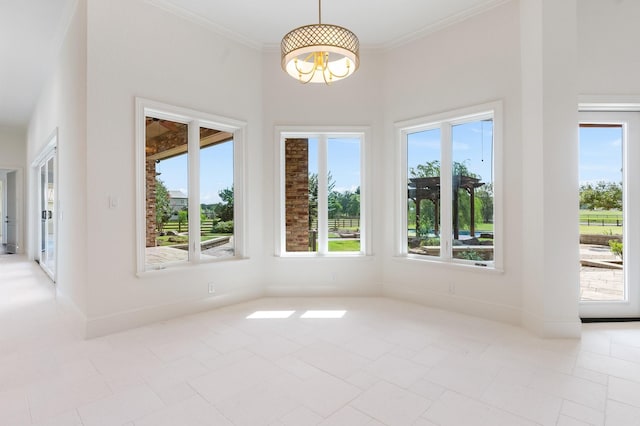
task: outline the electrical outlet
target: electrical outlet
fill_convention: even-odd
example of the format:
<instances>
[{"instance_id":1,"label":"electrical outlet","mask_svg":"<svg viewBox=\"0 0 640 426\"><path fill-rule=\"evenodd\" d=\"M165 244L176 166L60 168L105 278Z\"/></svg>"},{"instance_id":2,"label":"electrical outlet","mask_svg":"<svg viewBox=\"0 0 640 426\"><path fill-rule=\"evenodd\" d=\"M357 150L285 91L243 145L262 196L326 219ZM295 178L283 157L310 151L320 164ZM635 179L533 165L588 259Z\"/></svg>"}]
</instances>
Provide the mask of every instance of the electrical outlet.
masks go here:
<instances>
[{"instance_id":1,"label":"electrical outlet","mask_svg":"<svg viewBox=\"0 0 640 426\"><path fill-rule=\"evenodd\" d=\"M456 290L455 288L455 284L453 283L449 283L449 288L448 290L449 294L455 294Z\"/></svg>"},{"instance_id":2,"label":"electrical outlet","mask_svg":"<svg viewBox=\"0 0 640 426\"><path fill-rule=\"evenodd\" d=\"M214 294L216 290L215 289L215 284L213 283L208 283L208 293L210 294Z\"/></svg>"}]
</instances>

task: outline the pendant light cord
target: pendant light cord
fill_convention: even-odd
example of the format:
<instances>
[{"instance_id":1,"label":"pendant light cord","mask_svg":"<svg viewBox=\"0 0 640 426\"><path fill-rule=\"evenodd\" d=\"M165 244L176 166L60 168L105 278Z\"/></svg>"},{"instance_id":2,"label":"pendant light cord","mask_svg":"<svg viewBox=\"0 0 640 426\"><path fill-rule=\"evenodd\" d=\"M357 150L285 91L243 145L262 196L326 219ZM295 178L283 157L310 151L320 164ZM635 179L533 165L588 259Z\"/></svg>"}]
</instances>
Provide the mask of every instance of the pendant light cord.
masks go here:
<instances>
[{"instance_id":1,"label":"pendant light cord","mask_svg":"<svg viewBox=\"0 0 640 426\"><path fill-rule=\"evenodd\" d=\"M319 0L319 6L318 8L319 12L319 16L318 21L320 25L321 23L321 0Z\"/></svg>"}]
</instances>

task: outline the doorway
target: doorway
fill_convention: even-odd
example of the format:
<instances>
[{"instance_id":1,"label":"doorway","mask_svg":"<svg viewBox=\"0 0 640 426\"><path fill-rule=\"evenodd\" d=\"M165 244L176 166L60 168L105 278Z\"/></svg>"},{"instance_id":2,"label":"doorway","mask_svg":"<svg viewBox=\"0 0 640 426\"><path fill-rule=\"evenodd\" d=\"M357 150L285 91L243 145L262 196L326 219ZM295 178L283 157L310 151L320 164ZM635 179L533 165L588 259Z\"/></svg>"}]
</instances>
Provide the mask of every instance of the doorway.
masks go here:
<instances>
[{"instance_id":1,"label":"doorway","mask_svg":"<svg viewBox=\"0 0 640 426\"><path fill-rule=\"evenodd\" d=\"M582 318L627 318L640 316L640 268L637 262L625 262L625 259L633 259L640 250L639 238L640 224L632 219L640 214L640 170L635 166L640 158L640 112L604 111L580 112L579 136L580 210L580 312Z\"/></svg>"},{"instance_id":2,"label":"doorway","mask_svg":"<svg viewBox=\"0 0 640 426\"><path fill-rule=\"evenodd\" d=\"M0 218L2 218L0 229L0 254L12 254L19 253L21 244L19 243L20 231L20 185L21 180L20 171L15 169L0 169Z\"/></svg>"},{"instance_id":3,"label":"doorway","mask_svg":"<svg viewBox=\"0 0 640 426\"><path fill-rule=\"evenodd\" d=\"M54 282L56 281L57 249L57 207L58 203L57 190L57 138L54 134L44 150L32 164L35 181L37 185L37 200L35 214L38 216L31 219L37 221L37 238L36 245L37 249L35 259Z\"/></svg>"}]
</instances>

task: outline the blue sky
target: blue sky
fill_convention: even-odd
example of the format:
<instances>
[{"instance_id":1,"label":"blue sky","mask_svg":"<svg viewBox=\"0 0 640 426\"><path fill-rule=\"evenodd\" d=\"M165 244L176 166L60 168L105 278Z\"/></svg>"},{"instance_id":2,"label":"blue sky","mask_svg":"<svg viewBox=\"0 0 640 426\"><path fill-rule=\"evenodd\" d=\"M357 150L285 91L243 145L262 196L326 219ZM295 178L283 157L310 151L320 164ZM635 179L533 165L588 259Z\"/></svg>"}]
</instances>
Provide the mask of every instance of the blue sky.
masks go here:
<instances>
[{"instance_id":1,"label":"blue sky","mask_svg":"<svg viewBox=\"0 0 640 426\"><path fill-rule=\"evenodd\" d=\"M210 146L200 150L200 157L201 163L200 168L201 180L200 184L201 194L200 198L202 204L209 204L216 203L221 201L218 195L219 190L231 187L233 183L233 144L229 142L216 145ZM156 166L156 170L162 174L159 177L165 184L168 190L179 190L188 195L187 155L186 154L160 161Z\"/></svg>"},{"instance_id":2,"label":"blue sky","mask_svg":"<svg viewBox=\"0 0 640 426\"><path fill-rule=\"evenodd\" d=\"M349 191L354 192L360 185L360 138L328 138L327 158L328 168L335 183L334 190L340 192ZM309 138L309 173L317 173L318 151L317 142L317 138Z\"/></svg>"},{"instance_id":3,"label":"blue sky","mask_svg":"<svg viewBox=\"0 0 640 426\"><path fill-rule=\"evenodd\" d=\"M231 142L203 148L200 153L201 165L200 169L201 175L201 203L206 204L216 203L221 201L218 195L218 191L232 186L233 180L233 150ZM335 183L334 189L341 192L348 190L353 192L360 184L360 140L356 138L328 138L328 166ZM188 195L187 155L186 154L160 161L155 169L162 174L158 176L169 190L178 190ZM317 138L309 138L309 173L317 173L317 157L318 153Z\"/></svg>"},{"instance_id":4,"label":"blue sky","mask_svg":"<svg viewBox=\"0 0 640 426\"><path fill-rule=\"evenodd\" d=\"M454 162L462 163L472 172L480 176L482 182L488 183L492 181L492 155L493 123L489 121L476 121L453 126L452 133L453 140L452 153ZM441 155L440 132L439 128L409 134L408 141L407 163L409 170L419 165L435 160L440 160Z\"/></svg>"},{"instance_id":5,"label":"blue sky","mask_svg":"<svg viewBox=\"0 0 640 426\"><path fill-rule=\"evenodd\" d=\"M580 131L579 168L579 176L580 184L593 183L600 181L614 182L618 183L622 181L622 128L582 127Z\"/></svg>"},{"instance_id":6,"label":"blue sky","mask_svg":"<svg viewBox=\"0 0 640 426\"><path fill-rule=\"evenodd\" d=\"M621 182L622 162L622 128L580 128L580 183L603 181ZM493 125L489 122L471 122L453 127L453 159L458 162L462 162L473 172L479 175L484 182L490 182L492 178L492 142ZM201 202L207 204L220 202L218 191L232 186L233 180L233 143L225 143L201 149ZM360 155L359 138L330 138L328 144L328 157L329 168L336 184L334 189L342 192L346 190L353 191L360 185ZM408 159L408 167L410 168L434 159L440 159L440 131L436 129L414 133L409 136ZM187 194L187 154L160 161L157 165L157 171L161 172L160 178L170 190L179 190ZM309 173L317 173L317 139L311 138L309 142Z\"/></svg>"}]
</instances>

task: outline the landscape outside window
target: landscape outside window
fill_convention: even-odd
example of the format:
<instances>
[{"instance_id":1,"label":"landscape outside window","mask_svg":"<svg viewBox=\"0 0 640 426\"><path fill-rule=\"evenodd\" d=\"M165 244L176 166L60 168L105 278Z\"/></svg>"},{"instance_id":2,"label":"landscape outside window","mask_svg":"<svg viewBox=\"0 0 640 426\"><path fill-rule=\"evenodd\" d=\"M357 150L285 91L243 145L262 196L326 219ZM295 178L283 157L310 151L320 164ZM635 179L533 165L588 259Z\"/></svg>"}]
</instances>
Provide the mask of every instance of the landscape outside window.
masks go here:
<instances>
[{"instance_id":1,"label":"landscape outside window","mask_svg":"<svg viewBox=\"0 0 640 426\"><path fill-rule=\"evenodd\" d=\"M492 115L487 114L464 122L442 121L425 128L406 132L407 178L407 254L426 258L454 259L485 267L495 259L494 186L494 123ZM444 179L445 172L450 173L450 178ZM448 164L442 164L448 158Z\"/></svg>"},{"instance_id":2,"label":"landscape outside window","mask_svg":"<svg viewBox=\"0 0 640 426\"><path fill-rule=\"evenodd\" d=\"M195 142L190 140L190 126L197 126L196 120L183 123L147 115L145 119L145 160L146 224L145 257L146 269L159 269L175 263L183 263L198 259L214 259L234 256L234 195L233 182L234 146L232 134L204 126L198 126L199 139ZM189 186L190 175L198 173L199 190L196 194ZM197 169L189 166L195 163L199 164ZM198 208L195 212L191 211L195 203ZM194 146L200 149L189 149Z\"/></svg>"},{"instance_id":3,"label":"landscape outside window","mask_svg":"<svg viewBox=\"0 0 640 426\"><path fill-rule=\"evenodd\" d=\"M361 244L361 136L337 136L322 134L297 138L292 137L284 139L284 160L285 168L284 185L285 207L285 252L294 253L359 253L363 251Z\"/></svg>"}]
</instances>

